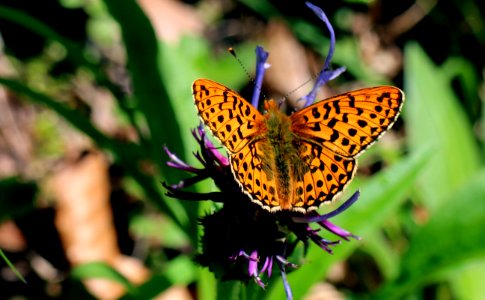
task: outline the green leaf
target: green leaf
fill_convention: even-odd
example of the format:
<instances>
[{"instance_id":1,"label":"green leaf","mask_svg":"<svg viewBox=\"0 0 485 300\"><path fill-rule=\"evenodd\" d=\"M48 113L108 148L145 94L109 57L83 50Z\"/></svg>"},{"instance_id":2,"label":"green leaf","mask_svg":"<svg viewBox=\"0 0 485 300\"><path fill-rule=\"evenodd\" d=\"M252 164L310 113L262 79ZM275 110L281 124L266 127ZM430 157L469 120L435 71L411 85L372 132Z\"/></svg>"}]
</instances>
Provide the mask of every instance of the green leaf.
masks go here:
<instances>
[{"instance_id":1,"label":"green leaf","mask_svg":"<svg viewBox=\"0 0 485 300\"><path fill-rule=\"evenodd\" d=\"M430 210L434 210L451 194L461 185L469 180L478 169L481 164L478 147L474 139L472 129L451 87L447 70L435 66L426 55L417 43L409 43L405 49L405 90L407 102L404 107L404 115L406 119L406 129L408 136L409 146L412 152L425 143L432 143L435 153L420 178L420 188L423 200Z\"/></svg>"},{"instance_id":2,"label":"green leaf","mask_svg":"<svg viewBox=\"0 0 485 300\"><path fill-rule=\"evenodd\" d=\"M188 284L195 280L196 274L196 267L190 257L185 255L181 255L174 259L170 260L170 261L164 271L164 275L174 284Z\"/></svg>"},{"instance_id":3,"label":"green leaf","mask_svg":"<svg viewBox=\"0 0 485 300\"><path fill-rule=\"evenodd\" d=\"M108 10L120 26L128 58L128 64L134 88L134 95L138 102L139 107L146 119L150 132L152 145L151 156L156 162L162 162L166 158L163 154L163 146L168 143L173 151L182 155L184 147L181 137L182 133L174 112L166 87L166 82L158 66L162 50L156 38L155 32L148 19L136 2L132 0L117 1L113 0L104 0ZM174 172L168 172L164 176L170 176ZM162 169L169 170L163 163Z\"/></svg>"},{"instance_id":4,"label":"green leaf","mask_svg":"<svg viewBox=\"0 0 485 300\"><path fill-rule=\"evenodd\" d=\"M88 279L99 278L108 279L121 284L129 291L133 289L133 286L129 280L111 266L103 262L91 262L74 267L71 271L71 277L79 280Z\"/></svg>"},{"instance_id":5,"label":"green leaf","mask_svg":"<svg viewBox=\"0 0 485 300\"><path fill-rule=\"evenodd\" d=\"M368 235L372 235L386 219L395 213L404 200L407 192L413 185L417 177L427 164L431 154L430 148L426 147L376 175L361 188L361 197L349 210L333 219L332 222L362 237L364 242ZM334 247L334 254L330 256L317 246L311 245L305 264L299 269L291 273L288 277L295 299L301 299L315 283L324 278L330 267L335 263L346 259L359 244L355 241L350 241ZM279 279L274 285L270 287L268 299L285 299L284 291L282 283Z\"/></svg>"},{"instance_id":6,"label":"green leaf","mask_svg":"<svg viewBox=\"0 0 485 300\"><path fill-rule=\"evenodd\" d=\"M454 268L452 271L448 272L449 277L451 280L450 284L455 295L456 299L466 300L470 300L479 299L485 294L485 287L483 283L485 282L485 258L480 259L472 260L463 266Z\"/></svg>"},{"instance_id":7,"label":"green leaf","mask_svg":"<svg viewBox=\"0 0 485 300\"><path fill-rule=\"evenodd\" d=\"M197 283L197 293L198 299L203 300L213 300L217 298L217 286L218 282L212 272L210 272L208 268L199 268L199 279Z\"/></svg>"},{"instance_id":8,"label":"green leaf","mask_svg":"<svg viewBox=\"0 0 485 300\"><path fill-rule=\"evenodd\" d=\"M189 131L180 115L188 116L194 120L198 120L197 115L188 113L188 109L193 109L191 97L191 84L192 78L185 77L183 65L184 58L170 59L164 52L171 52L168 46L158 41L149 20L138 5L136 1L128 0L117 1L113 0L105 0L108 10L120 26L128 58L128 64L134 88L134 97L138 103L138 107L145 119L150 132L150 153L153 161L157 162L163 171L164 180L168 182L177 182L183 176L183 172L176 172L165 164L167 157L162 149L166 145L182 159L192 158L190 145L195 145ZM183 219L183 224L192 241L196 244L197 223L193 221L197 218L198 207L199 203L195 202L181 202L172 200L180 209L175 210ZM176 78L188 82L183 88L176 91L176 93L186 96L182 99L173 99L169 93L170 79ZM167 65L171 67L173 73L168 76L162 71ZM174 103L186 104L181 110L178 106L177 112Z\"/></svg>"},{"instance_id":9,"label":"green leaf","mask_svg":"<svg viewBox=\"0 0 485 300\"><path fill-rule=\"evenodd\" d=\"M398 299L421 285L434 279L440 274L478 258L485 259L485 236L482 231L485 226L485 187L485 169L483 169L466 184L461 187L456 193L449 195L440 207L436 209L427 224L420 229L409 241L409 250L402 256L400 275L376 293L375 299Z\"/></svg>"},{"instance_id":10,"label":"green leaf","mask_svg":"<svg viewBox=\"0 0 485 300\"><path fill-rule=\"evenodd\" d=\"M465 103L463 103L468 110L468 113L474 118L478 118L480 113L480 107L481 103L478 93L477 88L479 85L479 81L475 69L471 62L468 61L462 57L451 57L446 60L441 68L443 71L443 78L451 83L456 78L464 98L460 99Z\"/></svg>"}]
</instances>

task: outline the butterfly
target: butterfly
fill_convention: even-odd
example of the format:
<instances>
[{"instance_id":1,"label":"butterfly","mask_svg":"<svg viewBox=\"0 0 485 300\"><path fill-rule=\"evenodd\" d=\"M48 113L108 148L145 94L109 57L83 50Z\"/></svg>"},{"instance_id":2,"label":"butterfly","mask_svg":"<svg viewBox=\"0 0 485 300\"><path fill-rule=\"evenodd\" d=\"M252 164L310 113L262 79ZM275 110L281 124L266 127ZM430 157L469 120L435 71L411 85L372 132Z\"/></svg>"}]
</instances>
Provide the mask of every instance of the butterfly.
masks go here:
<instances>
[{"instance_id":1,"label":"butterfly","mask_svg":"<svg viewBox=\"0 0 485 300\"><path fill-rule=\"evenodd\" d=\"M404 101L404 94L400 89L390 86L380 86L352 91L317 102L288 116L280 110L274 100L264 101L265 114L260 112L236 92L223 85L207 79L198 79L193 84L193 97L200 118L229 153L230 165L235 179L253 202L272 212L282 210L306 213L316 209L323 203L329 203L344 190L354 175L357 166L356 157L369 147L387 131L397 119Z\"/></svg>"}]
</instances>

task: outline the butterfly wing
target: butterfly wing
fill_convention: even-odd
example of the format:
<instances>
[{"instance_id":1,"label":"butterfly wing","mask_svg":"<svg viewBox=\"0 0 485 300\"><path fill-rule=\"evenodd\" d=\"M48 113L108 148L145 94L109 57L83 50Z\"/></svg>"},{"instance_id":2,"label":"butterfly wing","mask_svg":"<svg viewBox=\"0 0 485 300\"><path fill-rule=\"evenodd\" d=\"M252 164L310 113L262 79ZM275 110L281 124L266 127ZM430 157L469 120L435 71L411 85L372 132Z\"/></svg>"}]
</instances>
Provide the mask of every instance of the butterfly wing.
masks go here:
<instances>
[{"instance_id":1,"label":"butterfly wing","mask_svg":"<svg viewBox=\"0 0 485 300\"><path fill-rule=\"evenodd\" d=\"M215 137L232 153L237 152L244 148L261 129L263 115L252 106L252 105L242 98L239 94L220 84L210 80L204 79L198 79L193 84L193 97L201 119L208 126Z\"/></svg>"},{"instance_id":2,"label":"butterfly wing","mask_svg":"<svg viewBox=\"0 0 485 300\"><path fill-rule=\"evenodd\" d=\"M299 136L317 144L323 145L328 149L346 158L355 157L372 144L388 129L392 126L400 112L404 99L404 94L400 89L390 86L378 86L380 87L367 88L345 93L316 103L295 113L291 116L292 122L292 131Z\"/></svg>"},{"instance_id":3,"label":"butterfly wing","mask_svg":"<svg viewBox=\"0 0 485 300\"><path fill-rule=\"evenodd\" d=\"M236 179L245 193L256 203L269 210L278 206L274 195L276 180L267 173L272 171L262 163L265 153L261 148L261 142L254 137L261 137L266 132L262 114L237 93L218 83L204 79L194 81L193 88L193 94L196 107L202 120L230 153L231 168Z\"/></svg>"},{"instance_id":4,"label":"butterfly wing","mask_svg":"<svg viewBox=\"0 0 485 300\"><path fill-rule=\"evenodd\" d=\"M272 211L276 211L281 209L276 193L276 178L272 172L272 168L266 163L272 159L264 159L264 155L272 155L264 149L262 141L254 141L243 148L237 153L232 154L230 159L233 172L235 177L241 186L244 193L248 195L252 201L260 205L265 209Z\"/></svg>"},{"instance_id":5,"label":"butterfly wing","mask_svg":"<svg viewBox=\"0 0 485 300\"><path fill-rule=\"evenodd\" d=\"M324 202L330 202L343 191L352 178L356 169L356 161L352 158L345 158L331 151L327 148L321 145L317 145L313 143L303 142L300 148L300 156L304 164L308 166L307 171L299 178L294 178L293 198L294 199L293 209L304 212L316 209Z\"/></svg>"}]
</instances>

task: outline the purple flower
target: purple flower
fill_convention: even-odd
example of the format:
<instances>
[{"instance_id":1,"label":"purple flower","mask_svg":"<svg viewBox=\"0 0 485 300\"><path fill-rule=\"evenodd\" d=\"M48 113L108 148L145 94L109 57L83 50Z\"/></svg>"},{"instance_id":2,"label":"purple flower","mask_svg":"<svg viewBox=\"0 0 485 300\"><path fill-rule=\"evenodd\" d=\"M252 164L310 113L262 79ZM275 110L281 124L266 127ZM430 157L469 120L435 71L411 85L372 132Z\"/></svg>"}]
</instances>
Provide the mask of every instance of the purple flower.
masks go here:
<instances>
[{"instance_id":1,"label":"purple flower","mask_svg":"<svg viewBox=\"0 0 485 300\"><path fill-rule=\"evenodd\" d=\"M359 197L358 191L334 211L321 215L314 211L304 214L297 212L282 211L275 213L271 213L252 202L242 190L234 178L228 161L207 138L203 128L199 127L191 132L199 145L200 150L194 154L201 165L201 168L188 165L165 147L169 160L167 165L194 175L173 185L164 184L168 196L180 199L197 201L210 200L224 204L222 208L201 218L200 222L204 230L201 239L202 250L196 257L197 262L207 267L222 280L237 280L246 281L250 279L263 288L267 287L265 282L272 274L274 265L278 266L284 285L287 299L292 299L292 293L285 274L299 266L287 259L300 260L293 256L295 247L301 242L307 249L309 242L313 242L331 255L334 247L342 241L322 238L320 233L326 231L346 241L358 237L332 223L329 219L341 213L351 206ZM324 66L317 79L315 85L309 94L303 98L308 106L313 102L317 89L343 72L344 68L340 68L334 71L330 70L330 62L335 48L335 37L334 32L327 18L321 9L307 2L307 6L324 22L330 32L330 48ZM268 53L259 45L256 49L257 63L255 85L252 101L253 106L258 107L262 81L264 74ZM183 190L199 181L211 178L218 188L220 192L204 193L196 193ZM309 225L315 223L320 229L314 229Z\"/></svg>"},{"instance_id":2,"label":"purple flower","mask_svg":"<svg viewBox=\"0 0 485 300\"><path fill-rule=\"evenodd\" d=\"M319 235L322 228L348 242L350 238L359 239L355 235L331 223L329 219L341 213L351 206L359 198L359 192L356 193L335 210L327 214L321 215L314 211L305 215L295 212L285 212L271 213L251 202L247 195L243 193L232 175L227 158L223 156L207 138L203 129L199 127L192 132L200 147L200 151L194 154L203 167L197 168L189 165L165 148L170 160L167 164L173 167L193 174L193 176L173 185L163 184L167 189L167 195L178 199L199 201L204 200L210 200L223 203L223 207L219 210L200 219L200 223L204 229L204 234L201 239L202 251L196 257L196 261L202 265L207 267L223 280L237 280L246 281L252 278L261 288L266 288L265 279L271 277L274 264L278 265L288 299L292 299L290 287L286 278L287 271L297 268L297 264L287 261L297 243L303 243L307 248L309 240L316 244L328 253L332 254L334 245L340 244L340 240L330 240ZM219 188L220 192L204 193L195 193L182 190L189 186L207 178L211 178ZM319 224L320 229L314 229L310 227L311 223Z\"/></svg>"}]
</instances>

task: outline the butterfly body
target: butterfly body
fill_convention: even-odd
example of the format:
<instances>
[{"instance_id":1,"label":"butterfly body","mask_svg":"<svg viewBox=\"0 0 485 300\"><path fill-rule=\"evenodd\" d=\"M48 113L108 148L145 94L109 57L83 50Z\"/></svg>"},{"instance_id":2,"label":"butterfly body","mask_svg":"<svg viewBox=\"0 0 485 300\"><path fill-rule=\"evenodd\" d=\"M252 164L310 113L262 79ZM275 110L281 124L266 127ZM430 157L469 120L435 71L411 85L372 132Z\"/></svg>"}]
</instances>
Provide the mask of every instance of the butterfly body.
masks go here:
<instances>
[{"instance_id":1,"label":"butterfly body","mask_svg":"<svg viewBox=\"0 0 485 300\"><path fill-rule=\"evenodd\" d=\"M301 141L297 134L293 133L291 130L292 121L288 116L281 112L273 100L265 102L266 112L260 133L256 138L260 151L256 151L256 156L261 162L261 169L266 173L267 177L270 182L274 180L275 186L268 188L269 197L274 197L272 202L283 210L289 210L294 206L296 201L293 191L295 182L302 179L303 174L309 171L308 166L301 162ZM265 153L261 156L257 153Z\"/></svg>"},{"instance_id":2,"label":"butterfly body","mask_svg":"<svg viewBox=\"0 0 485 300\"><path fill-rule=\"evenodd\" d=\"M206 79L200 79L194 82L193 89L194 100L201 119L229 152L231 169L237 182L252 201L271 211L286 210L298 211L304 213L316 209L323 203L330 203L348 184L352 178L356 169L356 157L379 138L394 122L400 111L403 101L403 92L396 88L385 86L360 90L351 92L320 101L289 116L281 112L274 101L265 102L266 113L262 114L255 108L235 92L220 84Z\"/></svg>"}]
</instances>

